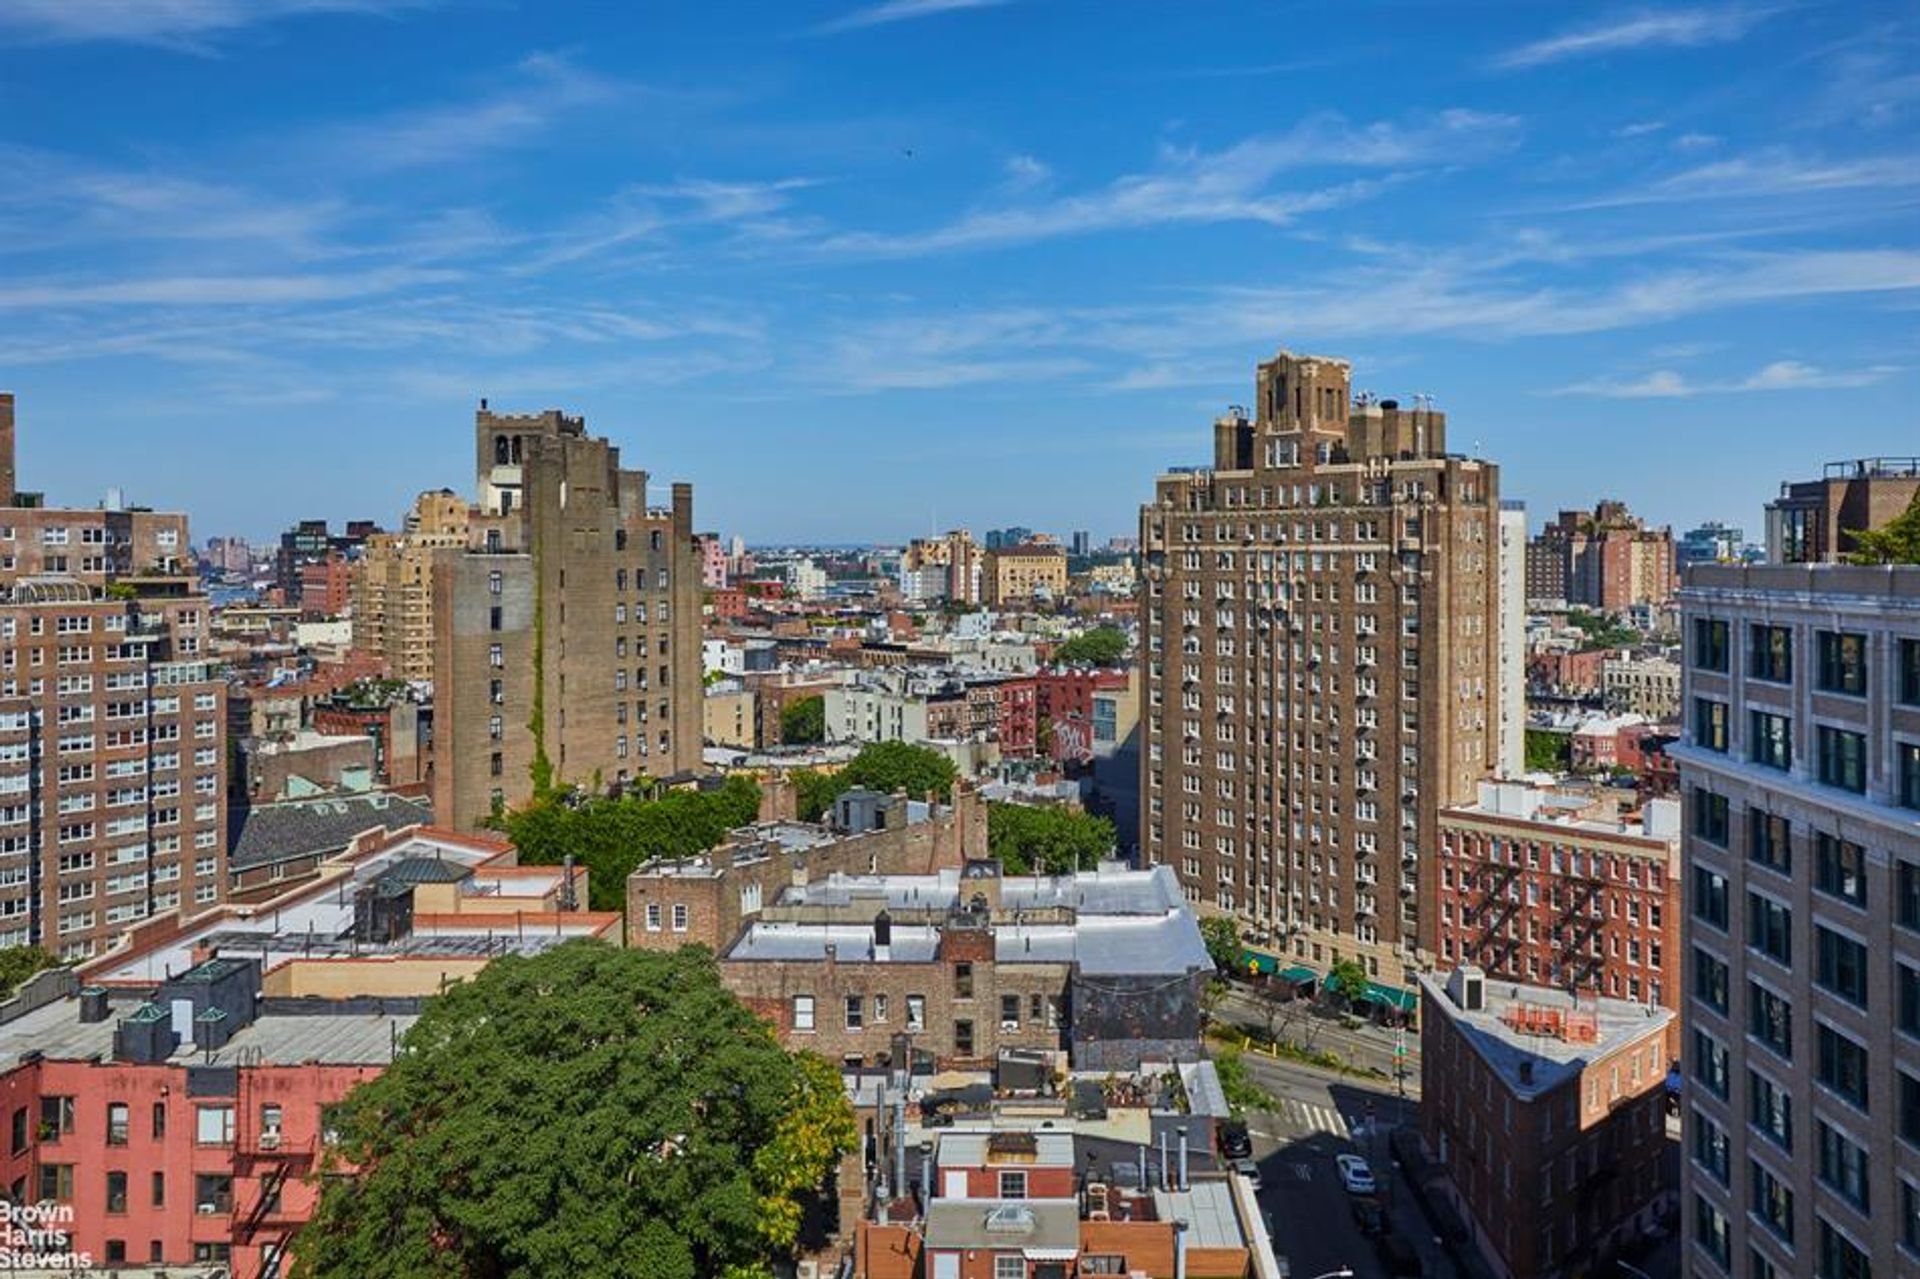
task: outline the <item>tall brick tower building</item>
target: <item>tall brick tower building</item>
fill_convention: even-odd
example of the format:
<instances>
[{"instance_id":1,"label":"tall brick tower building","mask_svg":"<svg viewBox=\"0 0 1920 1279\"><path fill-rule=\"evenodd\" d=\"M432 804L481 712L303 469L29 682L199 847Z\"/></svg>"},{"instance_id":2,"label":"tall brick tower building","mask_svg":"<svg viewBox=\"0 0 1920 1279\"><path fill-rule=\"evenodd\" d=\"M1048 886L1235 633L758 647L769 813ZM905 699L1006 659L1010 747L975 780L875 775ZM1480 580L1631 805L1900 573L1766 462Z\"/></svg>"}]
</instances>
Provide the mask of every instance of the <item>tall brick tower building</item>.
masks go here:
<instances>
[{"instance_id":1,"label":"tall brick tower building","mask_svg":"<svg viewBox=\"0 0 1920 1279\"><path fill-rule=\"evenodd\" d=\"M701 762L700 558L694 534L691 485L674 484L669 507L647 506L647 473L621 468L618 448L587 434L583 419L554 411L518 416L493 414L483 403L475 419L477 501L470 515L468 549L438 551L431 575L436 744L433 801L437 820L456 827L476 826L498 802L514 806L532 794L536 774L594 790L696 770Z\"/></svg>"},{"instance_id":2,"label":"tall brick tower building","mask_svg":"<svg viewBox=\"0 0 1920 1279\"><path fill-rule=\"evenodd\" d=\"M1143 844L1146 861L1173 866L1188 900L1243 919L1277 963L1326 970L1338 959L1361 958L1389 1001L1410 1004L1411 973L1433 950L1435 885L1429 870L1441 806L1472 801L1477 781L1498 766L1499 514L1497 467L1446 452L1446 417L1433 409L1352 397L1348 362L1282 352L1258 367L1255 412L1234 409L1215 423L1213 467L1177 469L1157 479L1154 501L1142 509Z\"/></svg>"}]
</instances>

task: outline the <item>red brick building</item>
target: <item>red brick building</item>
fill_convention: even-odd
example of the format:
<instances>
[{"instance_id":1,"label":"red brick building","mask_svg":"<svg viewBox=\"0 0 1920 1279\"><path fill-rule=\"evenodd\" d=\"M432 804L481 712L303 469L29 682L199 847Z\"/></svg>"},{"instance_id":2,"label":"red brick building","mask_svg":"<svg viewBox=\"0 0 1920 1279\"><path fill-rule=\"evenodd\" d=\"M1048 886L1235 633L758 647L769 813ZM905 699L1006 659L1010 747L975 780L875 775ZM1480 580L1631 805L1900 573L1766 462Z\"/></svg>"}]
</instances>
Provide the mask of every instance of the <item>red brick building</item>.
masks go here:
<instances>
[{"instance_id":1,"label":"red brick building","mask_svg":"<svg viewBox=\"0 0 1920 1279\"><path fill-rule=\"evenodd\" d=\"M1671 800L1649 800L1639 813L1621 815L1619 794L1638 804L1632 793L1543 789L1510 782L1482 782L1480 803L1441 809L1439 850L1440 964L1477 964L1495 980L1539 984L1678 1009L1681 906L1678 804Z\"/></svg>"},{"instance_id":2,"label":"red brick building","mask_svg":"<svg viewBox=\"0 0 1920 1279\"><path fill-rule=\"evenodd\" d=\"M1039 719L1049 727L1046 744L1047 752L1056 762L1085 762L1092 759L1096 692L1115 692L1128 688L1129 678L1127 671L1108 669L1047 670L1035 677L1037 688L1036 706Z\"/></svg>"},{"instance_id":3,"label":"red brick building","mask_svg":"<svg viewBox=\"0 0 1920 1279\"><path fill-rule=\"evenodd\" d=\"M300 605L302 617L306 619L335 618L348 613L352 600L352 564L345 556L336 551L327 554L324 558L303 563L298 568Z\"/></svg>"},{"instance_id":4,"label":"red brick building","mask_svg":"<svg viewBox=\"0 0 1920 1279\"><path fill-rule=\"evenodd\" d=\"M1657 1222L1677 1191L1665 1172L1665 1081L1671 1057L1666 1042L1676 1014L1615 1000L1572 999L1563 991L1496 981L1476 968L1463 966L1441 980L1423 973L1420 1130L1427 1151L1446 1172L1441 1191L1461 1211L1477 1246L1498 1274L1514 1279L1544 1279L1613 1272L1611 1261L1621 1247Z\"/></svg>"}]
</instances>

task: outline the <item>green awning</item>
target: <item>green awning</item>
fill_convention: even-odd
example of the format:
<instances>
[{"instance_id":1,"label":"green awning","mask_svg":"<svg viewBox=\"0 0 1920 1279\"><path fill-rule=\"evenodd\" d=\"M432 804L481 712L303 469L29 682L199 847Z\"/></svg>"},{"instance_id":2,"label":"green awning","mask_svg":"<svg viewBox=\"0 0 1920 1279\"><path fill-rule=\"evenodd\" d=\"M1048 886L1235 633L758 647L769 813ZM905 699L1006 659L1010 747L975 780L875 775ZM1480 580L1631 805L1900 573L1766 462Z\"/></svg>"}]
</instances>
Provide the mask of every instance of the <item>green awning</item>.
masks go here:
<instances>
[{"instance_id":1,"label":"green awning","mask_svg":"<svg viewBox=\"0 0 1920 1279\"><path fill-rule=\"evenodd\" d=\"M1297 985L1316 981L1318 975L1310 968L1302 966L1294 966L1288 968L1279 974L1281 980Z\"/></svg>"},{"instance_id":2,"label":"green awning","mask_svg":"<svg viewBox=\"0 0 1920 1279\"><path fill-rule=\"evenodd\" d=\"M1417 996L1411 991L1389 987L1376 983L1369 983L1366 998L1371 1001L1394 1009L1402 1013L1412 1013L1417 1006Z\"/></svg>"},{"instance_id":3,"label":"green awning","mask_svg":"<svg viewBox=\"0 0 1920 1279\"><path fill-rule=\"evenodd\" d=\"M1262 952L1248 949L1242 951L1241 962L1242 969L1254 975L1266 975L1274 973L1279 967L1278 957Z\"/></svg>"}]
</instances>

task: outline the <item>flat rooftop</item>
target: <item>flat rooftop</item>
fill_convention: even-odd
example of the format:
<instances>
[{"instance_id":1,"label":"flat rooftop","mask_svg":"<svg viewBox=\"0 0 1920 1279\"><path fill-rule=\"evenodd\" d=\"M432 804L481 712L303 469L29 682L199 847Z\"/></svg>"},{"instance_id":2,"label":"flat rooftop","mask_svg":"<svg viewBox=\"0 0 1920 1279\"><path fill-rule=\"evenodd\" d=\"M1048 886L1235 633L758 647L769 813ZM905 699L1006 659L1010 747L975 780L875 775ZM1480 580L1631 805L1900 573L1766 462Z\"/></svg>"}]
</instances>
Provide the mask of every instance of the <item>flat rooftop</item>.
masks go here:
<instances>
[{"instance_id":1,"label":"flat rooftop","mask_svg":"<svg viewBox=\"0 0 1920 1279\"><path fill-rule=\"evenodd\" d=\"M392 1060L393 1046L418 1019L414 1014L344 1012L337 1014L265 1014L239 1032L209 1059L189 1040L177 1047L170 1060L178 1064L233 1065L243 1059L263 1064L294 1065L312 1062L347 1065L382 1065ZM107 1020L86 1024L79 1019L79 999L69 997L44 1006L0 1026L0 1070L13 1068L28 1051L36 1051L49 1061L112 1060L115 1028L136 1006L127 1000L114 1001Z\"/></svg>"},{"instance_id":2,"label":"flat rooftop","mask_svg":"<svg viewBox=\"0 0 1920 1279\"><path fill-rule=\"evenodd\" d=\"M1459 1007L1446 990L1446 974L1416 974L1420 987L1432 997L1432 1006L1455 1026L1516 1096L1529 1101L1578 1076L1587 1064L1629 1046L1663 1034L1675 1014L1667 1008L1615 999L1573 996L1562 990L1484 978L1484 1008L1473 1012ZM1524 1013L1592 1018L1594 1037L1590 1040L1526 1033L1506 1019ZM1521 1080L1522 1064L1531 1066L1531 1082Z\"/></svg>"}]
</instances>

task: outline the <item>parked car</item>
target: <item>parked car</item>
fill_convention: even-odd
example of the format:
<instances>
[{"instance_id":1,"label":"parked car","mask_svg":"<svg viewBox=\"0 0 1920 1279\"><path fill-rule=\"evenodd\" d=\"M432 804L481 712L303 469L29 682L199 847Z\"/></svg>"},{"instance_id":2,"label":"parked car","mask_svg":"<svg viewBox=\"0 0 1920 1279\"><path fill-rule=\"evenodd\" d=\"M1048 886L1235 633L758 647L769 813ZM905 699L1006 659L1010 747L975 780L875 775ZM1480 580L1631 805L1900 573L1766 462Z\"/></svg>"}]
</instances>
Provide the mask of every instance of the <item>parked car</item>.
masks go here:
<instances>
[{"instance_id":1,"label":"parked car","mask_svg":"<svg viewBox=\"0 0 1920 1279\"><path fill-rule=\"evenodd\" d=\"M1384 1213L1378 1201L1367 1197L1355 1196L1350 1201L1353 1218L1357 1227L1364 1236L1374 1236L1383 1233L1386 1223Z\"/></svg>"},{"instance_id":2,"label":"parked car","mask_svg":"<svg viewBox=\"0 0 1920 1279\"><path fill-rule=\"evenodd\" d=\"M1249 1158L1252 1154L1251 1136L1247 1124L1242 1120L1229 1119L1220 1122L1216 1127L1216 1139L1221 1156L1228 1160Z\"/></svg>"},{"instance_id":3,"label":"parked car","mask_svg":"<svg viewBox=\"0 0 1920 1279\"><path fill-rule=\"evenodd\" d=\"M1251 1188L1257 1192L1261 1187L1261 1178L1257 1162L1250 1158L1239 1158L1232 1161L1230 1165L1232 1171L1248 1179L1251 1184Z\"/></svg>"},{"instance_id":4,"label":"parked car","mask_svg":"<svg viewBox=\"0 0 1920 1279\"><path fill-rule=\"evenodd\" d=\"M1336 1167L1343 1186L1349 1194L1360 1196L1373 1196L1377 1190L1376 1181L1366 1160L1360 1156L1351 1154L1341 1154L1336 1157Z\"/></svg>"}]
</instances>

